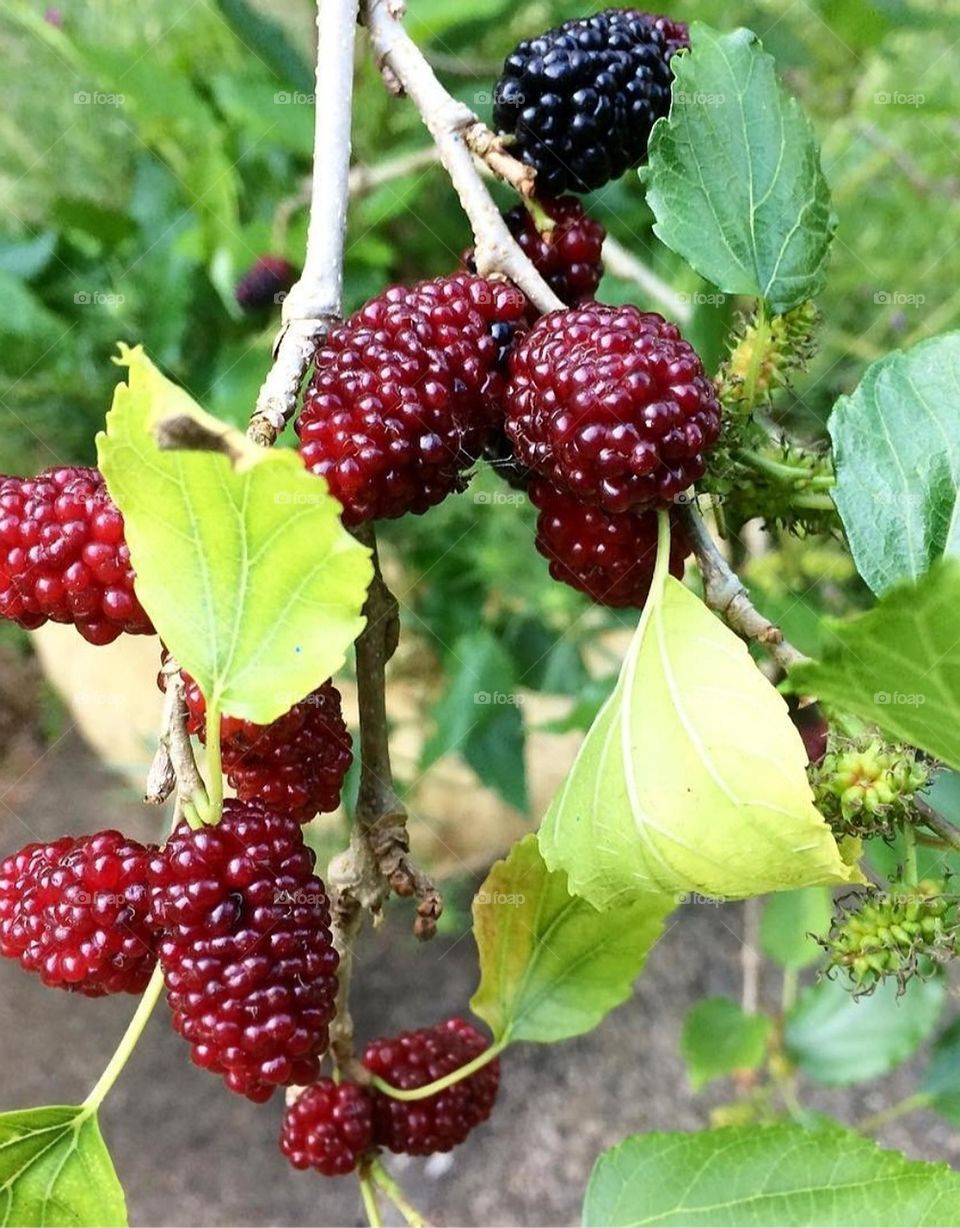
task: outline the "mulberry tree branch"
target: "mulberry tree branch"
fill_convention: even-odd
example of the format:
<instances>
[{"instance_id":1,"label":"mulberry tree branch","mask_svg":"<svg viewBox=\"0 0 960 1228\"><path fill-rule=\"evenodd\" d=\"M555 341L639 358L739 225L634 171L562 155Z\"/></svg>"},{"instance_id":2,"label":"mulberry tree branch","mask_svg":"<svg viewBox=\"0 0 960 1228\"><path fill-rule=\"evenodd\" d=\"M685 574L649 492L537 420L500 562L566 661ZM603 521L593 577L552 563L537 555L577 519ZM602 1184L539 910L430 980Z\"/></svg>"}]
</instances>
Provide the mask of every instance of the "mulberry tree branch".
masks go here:
<instances>
[{"instance_id":1,"label":"mulberry tree branch","mask_svg":"<svg viewBox=\"0 0 960 1228\"><path fill-rule=\"evenodd\" d=\"M782 669L787 670L793 665L807 659L785 639L780 628L766 618L754 607L742 582L724 558L709 532L695 503L689 503L682 510L683 524L696 557L703 581L706 604L723 618L733 630L746 639L755 641L762 646Z\"/></svg>"},{"instance_id":2,"label":"mulberry tree branch","mask_svg":"<svg viewBox=\"0 0 960 1228\"><path fill-rule=\"evenodd\" d=\"M274 346L274 362L261 388L248 432L255 442L270 447L295 411L299 391L317 345L342 314L343 249L348 207L355 35L359 0L317 0L318 47L316 65L314 150L310 208L303 274L283 301L281 329Z\"/></svg>"},{"instance_id":3,"label":"mulberry tree branch","mask_svg":"<svg viewBox=\"0 0 960 1228\"><path fill-rule=\"evenodd\" d=\"M563 304L544 282L511 235L475 163L474 151L493 171L528 195L531 188L528 170L509 156L496 136L488 131L469 107L453 98L442 86L426 58L404 29L401 19L403 9L398 0L363 0L362 12L376 56L389 87L402 90L415 105L437 145L442 162L456 190L474 233L476 266L481 276L502 275L516 284L542 313L563 308Z\"/></svg>"}]
</instances>

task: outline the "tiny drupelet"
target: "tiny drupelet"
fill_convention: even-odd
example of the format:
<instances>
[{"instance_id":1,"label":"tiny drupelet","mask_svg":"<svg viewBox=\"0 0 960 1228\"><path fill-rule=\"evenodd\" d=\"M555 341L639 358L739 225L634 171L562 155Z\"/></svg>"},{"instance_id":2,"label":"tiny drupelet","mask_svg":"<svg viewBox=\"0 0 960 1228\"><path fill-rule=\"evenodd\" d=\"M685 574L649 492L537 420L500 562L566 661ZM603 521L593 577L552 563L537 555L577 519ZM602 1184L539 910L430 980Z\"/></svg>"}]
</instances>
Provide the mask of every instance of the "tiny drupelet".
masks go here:
<instances>
[{"instance_id":1,"label":"tiny drupelet","mask_svg":"<svg viewBox=\"0 0 960 1228\"><path fill-rule=\"evenodd\" d=\"M374 1101L374 1142L396 1153L423 1156L450 1150L464 1141L474 1128L489 1118L497 1095L500 1073L499 1059L493 1059L474 1073L438 1093L420 1100L400 1101L379 1092ZM392 1086L405 1091L423 1087L457 1070L481 1055L489 1046L489 1039L462 1018L451 1018L434 1026L368 1044L362 1060L364 1067Z\"/></svg>"},{"instance_id":2,"label":"tiny drupelet","mask_svg":"<svg viewBox=\"0 0 960 1228\"><path fill-rule=\"evenodd\" d=\"M670 506L706 470L706 456L720 432L720 408L712 385L697 354L675 326L658 315L629 306L616 307L587 302L582 307L543 315L511 352L506 397L506 431L519 462L545 478L559 490L610 513Z\"/></svg>"},{"instance_id":3,"label":"tiny drupelet","mask_svg":"<svg viewBox=\"0 0 960 1228\"><path fill-rule=\"evenodd\" d=\"M277 1086L313 1083L328 1045L328 1029L336 1008L338 956L332 944L328 901L323 882L313 874L315 855L304 843L302 829L293 817L273 814L260 803L227 800L219 824L194 830L182 822L149 864L151 921L160 932L157 947L176 1031L189 1042L194 1063L222 1076L228 1088L259 1103L268 1100Z\"/></svg>"},{"instance_id":4,"label":"tiny drupelet","mask_svg":"<svg viewBox=\"0 0 960 1228\"><path fill-rule=\"evenodd\" d=\"M94 997L121 992L142 993L155 965L155 941L148 917L147 862L157 849L133 841L113 829L77 838L66 836L47 844L33 843L0 862L0 955L17 959L25 970L37 973L45 984Z\"/></svg>"},{"instance_id":5,"label":"tiny drupelet","mask_svg":"<svg viewBox=\"0 0 960 1228\"><path fill-rule=\"evenodd\" d=\"M245 310L251 313L261 312L280 305L283 299L295 283L299 275L298 270L283 257L269 254L260 256L251 267L236 283L234 292L237 303Z\"/></svg>"},{"instance_id":6,"label":"tiny drupelet","mask_svg":"<svg viewBox=\"0 0 960 1228\"><path fill-rule=\"evenodd\" d=\"M345 1175L355 1170L361 1158L374 1148L373 1125L373 1107L376 1094L351 1081L335 1082L328 1078L322 1078L305 1090L286 1110L283 1119L280 1144L281 1150L295 1168L303 1170L311 1168L328 1177Z\"/></svg>"},{"instance_id":7,"label":"tiny drupelet","mask_svg":"<svg viewBox=\"0 0 960 1228\"><path fill-rule=\"evenodd\" d=\"M340 693L329 680L267 726L226 716L221 719L221 751L223 771L241 801L259 800L275 812L292 815L299 823L307 823L319 813L333 812L339 806L343 782L352 762L352 739L343 718ZM188 675L184 675L184 693L188 711L188 731L205 741L205 703L199 687Z\"/></svg>"},{"instance_id":8,"label":"tiny drupelet","mask_svg":"<svg viewBox=\"0 0 960 1228\"><path fill-rule=\"evenodd\" d=\"M499 131L514 135L519 156L537 171L537 191L550 195L569 190L584 192L600 187L643 162L654 122L669 112L673 74L669 62L677 51L690 45L686 25L634 9L611 8L589 17L573 19L534 38L522 41L507 58L495 89L494 122Z\"/></svg>"},{"instance_id":9,"label":"tiny drupelet","mask_svg":"<svg viewBox=\"0 0 960 1228\"><path fill-rule=\"evenodd\" d=\"M302 457L311 471L324 477L343 508L343 523L352 526L368 520L423 512L466 484L464 475L480 455L496 425L502 397L506 353L517 330L525 324L527 299L514 287L463 273L386 290L329 335L315 355L315 372L296 425Z\"/></svg>"},{"instance_id":10,"label":"tiny drupelet","mask_svg":"<svg viewBox=\"0 0 960 1228\"><path fill-rule=\"evenodd\" d=\"M658 517L654 511L613 513L585 505L576 498L558 491L543 480L534 480L528 490L531 501L538 509L536 544L538 550L548 561L552 577L586 594L598 603L613 607L643 607L652 583L657 556L658 536ZM690 547L679 525L675 521L671 527L669 572L678 579L683 577L685 559L690 554Z\"/></svg>"},{"instance_id":11,"label":"tiny drupelet","mask_svg":"<svg viewBox=\"0 0 960 1228\"><path fill-rule=\"evenodd\" d=\"M74 625L84 638L97 646L109 643L122 634L153 634L154 628L137 598L122 516L108 493L102 476L96 468L62 467L46 470L34 478L0 477L0 615L32 630L50 621Z\"/></svg>"},{"instance_id":12,"label":"tiny drupelet","mask_svg":"<svg viewBox=\"0 0 960 1228\"><path fill-rule=\"evenodd\" d=\"M555 294L565 303L572 306L594 297L603 274L602 249L606 234L604 226L586 214L581 203L574 197L566 196L554 200L541 198L535 206L552 225L540 230L534 210L522 203L503 215L508 228L525 254ZM464 253L464 262L471 271L475 271L473 248Z\"/></svg>"}]
</instances>

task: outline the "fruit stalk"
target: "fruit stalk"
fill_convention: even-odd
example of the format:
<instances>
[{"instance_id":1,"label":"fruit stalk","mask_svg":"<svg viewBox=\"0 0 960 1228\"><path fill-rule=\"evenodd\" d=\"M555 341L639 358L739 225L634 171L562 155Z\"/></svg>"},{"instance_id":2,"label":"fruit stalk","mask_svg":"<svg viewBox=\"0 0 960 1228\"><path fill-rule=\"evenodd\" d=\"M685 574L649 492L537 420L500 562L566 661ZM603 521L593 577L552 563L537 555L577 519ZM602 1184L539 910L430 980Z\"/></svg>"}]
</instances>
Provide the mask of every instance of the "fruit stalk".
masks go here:
<instances>
[{"instance_id":1,"label":"fruit stalk","mask_svg":"<svg viewBox=\"0 0 960 1228\"><path fill-rule=\"evenodd\" d=\"M114 1085L136 1046L163 991L164 983L162 970L158 964L154 969L150 981L118 1046L94 1087L83 1103L84 1115L89 1116L96 1113L106 1096Z\"/></svg>"},{"instance_id":2,"label":"fruit stalk","mask_svg":"<svg viewBox=\"0 0 960 1228\"><path fill-rule=\"evenodd\" d=\"M379 65L413 102L437 145L441 157L474 232L477 270L482 277L498 273L512 280L543 313L563 307L513 239L478 170L465 134L472 130L471 142L476 143L477 116L467 107L453 98L442 86L425 57L403 28L396 0L365 0L362 12Z\"/></svg>"}]
</instances>

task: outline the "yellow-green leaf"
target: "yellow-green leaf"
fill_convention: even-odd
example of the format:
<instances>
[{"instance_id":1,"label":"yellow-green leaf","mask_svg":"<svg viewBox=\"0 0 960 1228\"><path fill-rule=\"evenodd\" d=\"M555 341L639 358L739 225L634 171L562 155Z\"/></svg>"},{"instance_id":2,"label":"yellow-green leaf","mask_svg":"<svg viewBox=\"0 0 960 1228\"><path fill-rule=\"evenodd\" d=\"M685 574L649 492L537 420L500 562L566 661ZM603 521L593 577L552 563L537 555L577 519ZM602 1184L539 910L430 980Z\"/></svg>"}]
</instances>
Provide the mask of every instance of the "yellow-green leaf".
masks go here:
<instances>
[{"instance_id":1,"label":"yellow-green leaf","mask_svg":"<svg viewBox=\"0 0 960 1228\"><path fill-rule=\"evenodd\" d=\"M14 1228L64 1228L69 1225L79 1228L118 1228L128 1223L123 1191L100 1133L96 1115L76 1106L51 1106L0 1114L0 1224Z\"/></svg>"},{"instance_id":2,"label":"yellow-green leaf","mask_svg":"<svg viewBox=\"0 0 960 1228\"><path fill-rule=\"evenodd\" d=\"M167 647L199 684L207 699L232 715L265 724L277 718L343 664L347 650L362 628L361 610L372 574L369 552L341 526L339 505L328 493L325 481L310 474L292 449L261 450L239 432L204 413L186 393L163 376L140 349L122 348L121 364L129 367L129 382L117 385L105 432L98 436L99 461L111 494L123 514L138 595ZM194 435L207 449L160 448L157 429L169 431L172 423L179 426L178 435Z\"/></svg>"},{"instance_id":3,"label":"yellow-green leaf","mask_svg":"<svg viewBox=\"0 0 960 1228\"><path fill-rule=\"evenodd\" d=\"M672 901L661 895L647 895L617 913L600 912L584 899L570 894L564 872L548 870L539 852L536 836L532 833L515 844L508 857L494 865L473 903L474 932L480 955L481 981L470 1008L490 1025L496 1040L552 1042L579 1035L595 1027L608 1012L629 998L633 983L662 930L664 919L672 909Z\"/></svg>"},{"instance_id":4,"label":"yellow-green leaf","mask_svg":"<svg viewBox=\"0 0 960 1228\"><path fill-rule=\"evenodd\" d=\"M540 832L540 848L549 867L567 870L571 889L605 909L650 891L738 898L813 884L861 882L859 870L844 863L830 830L815 807L806 775L806 753L781 697L754 665L743 643L679 582L668 576L654 585L613 693L590 730L569 777L549 809Z\"/></svg>"}]
</instances>

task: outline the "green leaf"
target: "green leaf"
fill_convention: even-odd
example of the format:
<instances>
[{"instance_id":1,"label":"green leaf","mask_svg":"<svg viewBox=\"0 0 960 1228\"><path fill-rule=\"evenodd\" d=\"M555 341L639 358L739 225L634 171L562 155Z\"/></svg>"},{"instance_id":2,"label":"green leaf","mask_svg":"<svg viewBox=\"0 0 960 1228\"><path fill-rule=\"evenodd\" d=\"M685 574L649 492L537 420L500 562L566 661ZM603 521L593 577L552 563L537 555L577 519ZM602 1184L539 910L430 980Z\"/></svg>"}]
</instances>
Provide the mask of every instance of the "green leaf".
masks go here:
<instances>
[{"instance_id":1,"label":"green leaf","mask_svg":"<svg viewBox=\"0 0 960 1228\"><path fill-rule=\"evenodd\" d=\"M726 293L763 296L775 312L782 312L816 295L825 281L825 263L834 226L816 138L797 101L785 94L777 81L774 62L751 31L742 28L724 35L701 22L691 24L692 51L673 58L673 98L669 118L657 122L651 138L648 164L641 172L656 219L654 231L665 244L686 259L696 271Z\"/></svg>"},{"instance_id":2,"label":"green leaf","mask_svg":"<svg viewBox=\"0 0 960 1228\"><path fill-rule=\"evenodd\" d=\"M910 981L904 994L897 999L897 986L891 981L883 982L872 994L855 999L844 981L824 978L801 994L786 1021L785 1041L788 1054L809 1078L824 1084L841 1085L885 1075L911 1055L935 1027L945 1001L945 987L940 979Z\"/></svg>"},{"instance_id":3,"label":"green leaf","mask_svg":"<svg viewBox=\"0 0 960 1228\"><path fill-rule=\"evenodd\" d=\"M754 665L744 644L684 586L669 576L654 583L614 691L588 733L574 766L543 821L539 843L548 866L568 872L571 889L600 908L611 907L644 892L689 893L736 898L819 883L859 881L859 871L844 864L832 835L814 805L806 774L806 753L783 700Z\"/></svg>"},{"instance_id":4,"label":"green leaf","mask_svg":"<svg viewBox=\"0 0 960 1228\"><path fill-rule=\"evenodd\" d=\"M919 747L954 768L960 768L960 641L957 636L957 612L960 607L960 560L940 560L916 585L902 584L889 591L871 611L847 621L827 620L823 660L800 663L791 670L788 683L795 692L816 695L819 699L875 723L892 736Z\"/></svg>"},{"instance_id":5,"label":"green leaf","mask_svg":"<svg viewBox=\"0 0 960 1228\"><path fill-rule=\"evenodd\" d=\"M917 580L940 556L960 553L960 331L929 339L904 352L894 351L870 365L853 393L838 399L829 421L838 481L833 493L859 573L878 595L902 579Z\"/></svg>"},{"instance_id":6,"label":"green leaf","mask_svg":"<svg viewBox=\"0 0 960 1228\"><path fill-rule=\"evenodd\" d=\"M238 38L247 48L254 49L257 60L268 67L279 81L296 90L308 94L314 90L314 75L307 61L290 41L283 27L271 17L259 11L246 0L216 0L217 7Z\"/></svg>"},{"instance_id":7,"label":"green leaf","mask_svg":"<svg viewBox=\"0 0 960 1228\"><path fill-rule=\"evenodd\" d=\"M51 1106L0 1114L0 1223L18 1228L58 1228L69 1225L109 1228L128 1224L124 1194L99 1129L96 1115L87 1115L83 1107Z\"/></svg>"},{"instance_id":8,"label":"green leaf","mask_svg":"<svg viewBox=\"0 0 960 1228\"><path fill-rule=\"evenodd\" d=\"M794 1124L763 1127L732 1127L690 1134L662 1133L633 1136L598 1157L588 1185L582 1222L590 1228L636 1228L655 1225L689 1228L838 1228L849 1225L861 1228L931 1228L960 1222L960 1177L945 1164L913 1163L898 1153L881 1149L875 1142L839 1127L810 1131Z\"/></svg>"},{"instance_id":9,"label":"green leaf","mask_svg":"<svg viewBox=\"0 0 960 1228\"><path fill-rule=\"evenodd\" d=\"M522 810L527 806L526 778L523 755L524 733L521 710L523 697L520 692L512 659L500 641L487 629L481 628L457 639L450 653L455 666L446 690L433 710L435 728L422 753L420 770L424 770L445 754L458 751L485 783L496 789L508 803Z\"/></svg>"},{"instance_id":10,"label":"green leaf","mask_svg":"<svg viewBox=\"0 0 960 1228\"><path fill-rule=\"evenodd\" d=\"M673 902L661 896L647 896L615 913L599 913L582 898L569 894L565 873L548 871L538 851L536 837L532 833L514 845L507 859L494 864L473 903L474 931L480 955L481 979L470 1008L490 1025L496 1039L508 1037L510 1041L555 1042L592 1030L612 1009L627 1000L648 953L661 934L664 920Z\"/></svg>"},{"instance_id":11,"label":"green leaf","mask_svg":"<svg viewBox=\"0 0 960 1228\"><path fill-rule=\"evenodd\" d=\"M782 967L798 970L817 962L825 952L810 935L824 935L829 930L832 916L832 904L830 894L824 887L810 887L801 890L776 894L764 902L760 925L760 940L764 953Z\"/></svg>"},{"instance_id":12,"label":"green leaf","mask_svg":"<svg viewBox=\"0 0 960 1228\"><path fill-rule=\"evenodd\" d=\"M920 1087L920 1092L929 1098L929 1106L955 1125L960 1126L960 1018L955 1018L935 1042L928 1067Z\"/></svg>"},{"instance_id":13,"label":"green leaf","mask_svg":"<svg viewBox=\"0 0 960 1228\"><path fill-rule=\"evenodd\" d=\"M731 1074L738 1070L755 1070L764 1060L772 1021L767 1015L747 1014L729 998L715 997L700 1001L689 1011L684 1021L680 1044L692 1088L696 1091L708 1082Z\"/></svg>"},{"instance_id":14,"label":"green leaf","mask_svg":"<svg viewBox=\"0 0 960 1228\"><path fill-rule=\"evenodd\" d=\"M266 725L342 666L346 651L364 625L361 610L372 572L368 551L341 527L338 504L327 492L326 483L306 472L298 455L290 449L260 449L236 431L203 412L182 389L168 381L138 349L122 349L122 364L129 367L129 383L117 386L105 433L98 437L99 458L110 492L123 514L139 596L167 647L198 683L207 699L232 715ZM161 450L154 433L159 423L187 419L225 450Z\"/></svg>"}]
</instances>

